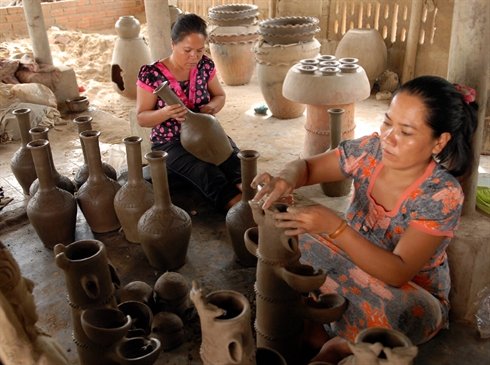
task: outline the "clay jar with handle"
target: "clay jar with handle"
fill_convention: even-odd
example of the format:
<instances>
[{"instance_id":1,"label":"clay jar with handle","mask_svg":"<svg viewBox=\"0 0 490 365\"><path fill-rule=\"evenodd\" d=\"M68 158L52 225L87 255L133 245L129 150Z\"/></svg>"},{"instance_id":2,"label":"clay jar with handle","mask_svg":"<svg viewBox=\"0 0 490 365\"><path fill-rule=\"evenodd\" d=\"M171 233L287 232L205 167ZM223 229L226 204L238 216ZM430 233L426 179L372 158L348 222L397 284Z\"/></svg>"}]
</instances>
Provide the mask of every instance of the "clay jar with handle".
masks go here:
<instances>
[{"instance_id":1,"label":"clay jar with handle","mask_svg":"<svg viewBox=\"0 0 490 365\"><path fill-rule=\"evenodd\" d=\"M109 178L103 173L102 165L99 146L99 141L100 131L88 130L79 134L85 147L89 169L89 176L86 182L79 188L77 196L78 203L92 231L98 233L103 233L113 231L121 227L114 208L114 198L117 192L121 187L116 181Z\"/></svg>"},{"instance_id":2,"label":"clay jar with handle","mask_svg":"<svg viewBox=\"0 0 490 365\"><path fill-rule=\"evenodd\" d=\"M161 270L175 270L184 265L187 259L187 252L191 234L192 225L190 217L184 210L172 204L169 190L166 164L166 160L168 156L167 152L161 151L155 151L146 154L145 158L149 161L153 185L155 202L153 206L142 215L138 223L138 233L140 242L147 257L151 265L155 268Z\"/></svg>"},{"instance_id":3,"label":"clay jar with handle","mask_svg":"<svg viewBox=\"0 0 490 365\"><path fill-rule=\"evenodd\" d=\"M238 153L241 163L242 187L242 199L229 210L226 216L226 226L229 233L233 248L238 262L246 266L255 266L257 262L257 257L249 252L245 245L244 237L245 231L249 228L258 226L254 220L251 208L248 202L256 195L257 189L252 188L250 185L253 179L257 174L257 160L260 155L257 151L251 150L243 150Z\"/></svg>"},{"instance_id":4,"label":"clay jar with handle","mask_svg":"<svg viewBox=\"0 0 490 365\"><path fill-rule=\"evenodd\" d=\"M330 117L330 138L331 138L329 151L333 150L338 147L342 139L342 114L344 113L344 109L338 108L327 109ZM322 190L325 195L332 197L339 197L344 196L349 194L352 186L352 179L347 179L345 180L330 182L321 183L320 185Z\"/></svg>"},{"instance_id":5,"label":"clay jar with handle","mask_svg":"<svg viewBox=\"0 0 490 365\"><path fill-rule=\"evenodd\" d=\"M29 142L27 146L32 154L33 159L36 171L39 178L39 187L27 204L27 215L31 224L35 230L45 247L53 249L56 244L60 243L67 244L73 242L75 238L77 207L76 200L72 194L57 187L53 177L50 156L49 141L41 139Z\"/></svg>"},{"instance_id":6,"label":"clay jar with handle","mask_svg":"<svg viewBox=\"0 0 490 365\"><path fill-rule=\"evenodd\" d=\"M27 146L27 144L31 141L31 137L29 133L30 125L30 116L31 110L27 108L20 108L12 111L12 114L16 116L18 124L20 136L21 136L21 147L15 152L10 161L10 167L16 179L20 185L25 195L29 195L29 189L32 183L37 177L31 153Z\"/></svg>"},{"instance_id":7,"label":"clay jar with handle","mask_svg":"<svg viewBox=\"0 0 490 365\"><path fill-rule=\"evenodd\" d=\"M132 136L122 139L126 147L128 171L128 181L116 194L114 200L114 207L118 218L124 231L124 234L127 240L134 243L139 243L138 230L138 222L144 212L151 208L154 203L154 197L153 188L151 184L143 178L141 156L141 144L142 138L137 136Z\"/></svg>"},{"instance_id":8,"label":"clay jar with handle","mask_svg":"<svg viewBox=\"0 0 490 365\"><path fill-rule=\"evenodd\" d=\"M70 193L74 194L76 188L73 182L67 177L60 174L55 167L50 144L48 144L47 149L48 149L49 159L51 169L54 182L57 187ZM35 127L31 128L29 132L31 136L33 141L39 139L48 140L49 127ZM31 196L34 196L39 187L39 179L36 179L31 185L29 191Z\"/></svg>"},{"instance_id":9,"label":"clay jar with handle","mask_svg":"<svg viewBox=\"0 0 490 365\"><path fill-rule=\"evenodd\" d=\"M218 166L229 158L233 151L228 137L217 119L212 115L200 113L195 113L187 108L187 113L185 116L185 120L181 125L181 131L180 140L183 147L190 153L203 161L211 163ZM184 106L182 102L177 96L169 87L167 80L155 89L153 93L157 95L168 105L174 105L178 104Z\"/></svg>"},{"instance_id":10,"label":"clay jar with handle","mask_svg":"<svg viewBox=\"0 0 490 365\"><path fill-rule=\"evenodd\" d=\"M82 139L80 137L81 146L84 159L84 163L77 172L74 179L74 183L78 189L88 179L89 171L85 149ZM81 116L74 118L73 122L76 124L78 130L78 134L84 131L88 130L92 130L92 122L93 118L89 116ZM114 168L110 165L102 161L102 168L105 175L110 178L116 181L117 174Z\"/></svg>"}]
</instances>

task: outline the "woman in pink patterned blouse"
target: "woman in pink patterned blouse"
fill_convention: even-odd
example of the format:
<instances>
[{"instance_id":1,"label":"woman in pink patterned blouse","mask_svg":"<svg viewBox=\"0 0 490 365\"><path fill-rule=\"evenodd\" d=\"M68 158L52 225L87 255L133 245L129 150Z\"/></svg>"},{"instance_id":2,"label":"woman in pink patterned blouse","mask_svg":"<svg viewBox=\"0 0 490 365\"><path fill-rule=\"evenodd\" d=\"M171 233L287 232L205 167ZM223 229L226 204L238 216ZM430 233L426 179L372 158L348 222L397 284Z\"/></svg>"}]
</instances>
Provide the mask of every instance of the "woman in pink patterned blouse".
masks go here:
<instances>
[{"instance_id":1,"label":"woman in pink patterned blouse","mask_svg":"<svg viewBox=\"0 0 490 365\"><path fill-rule=\"evenodd\" d=\"M332 210L322 205L289 207L287 212L276 214L277 226L285 228L288 235L300 235L302 259L312 265L326 269L328 276L320 291L342 294L349 302L343 317L331 324L331 329L338 336L329 339L323 327L308 322L305 331L307 343L320 351L313 360L335 364L350 353L348 345L363 328L382 327L394 329L407 335L415 345L428 341L441 329L448 326L450 280L446 249L458 226L464 197L459 182L471 173L473 157L472 138L477 126L477 105L466 87L456 86L439 77L423 76L407 82L396 91L378 133L355 140L342 141L337 149L304 160L299 159L289 163L274 176L264 173L254 178L253 185L265 184L255 197L255 201L264 200L264 210L279 198L302 186L353 178L354 192L344 220Z\"/></svg>"}]
</instances>

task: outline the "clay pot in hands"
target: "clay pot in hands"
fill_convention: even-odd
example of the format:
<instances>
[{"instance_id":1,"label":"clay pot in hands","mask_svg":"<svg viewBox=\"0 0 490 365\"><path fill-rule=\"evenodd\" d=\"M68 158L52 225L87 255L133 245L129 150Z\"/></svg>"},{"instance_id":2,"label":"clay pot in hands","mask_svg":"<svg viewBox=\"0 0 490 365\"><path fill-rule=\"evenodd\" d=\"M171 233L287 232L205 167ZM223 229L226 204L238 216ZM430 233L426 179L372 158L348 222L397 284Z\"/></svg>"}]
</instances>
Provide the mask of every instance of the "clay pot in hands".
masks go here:
<instances>
[{"instance_id":1,"label":"clay pot in hands","mask_svg":"<svg viewBox=\"0 0 490 365\"><path fill-rule=\"evenodd\" d=\"M26 208L28 218L45 247L52 249L57 243L68 244L74 241L75 235L77 208L76 200L72 194L57 187L53 177L49 145L49 141L40 139L27 143L27 147L32 155L35 166L35 170L39 179L39 186L36 192L29 201Z\"/></svg>"},{"instance_id":2,"label":"clay pot in hands","mask_svg":"<svg viewBox=\"0 0 490 365\"><path fill-rule=\"evenodd\" d=\"M141 158L141 144L142 138L137 136L132 136L122 139L126 146L128 173L128 181L117 192L114 199L114 207L118 218L124 231L124 234L127 240L134 243L139 243L138 228L138 221L144 213L154 205L154 196L152 184L147 181L143 178Z\"/></svg>"},{"instance_id":3,"label":"clay pot in hands","mask_svg":"<svg viewBox=\"0 0 490 365\"><path fill-rule=\"evenodd\" d=\"M233 150L229 139L219 122L214 116L202 113L195 113L186 107L187 111L184 122L182 122L180 140L183 147L190 153L201 160L218 166L229 158ZM183 103L169 87L167 80L155 89L153 93L157 95L168 105L181 105L185 107Z\"/></svg>"},{"instance_id":4,"label":"clay pot in hands","mask_svg":"<svg viewBox=\"0 0 490 365\"><path fill-rule=\"evenodd\" d=\"M168 156L167 152L161 151L155 151L146 154L145 157L148 161L150 165L155 200L153 206L142 215L138 223L138 233L140 242L149 261L152 266L157 269L166 271L175 270L184 265L187 259L187 252L191 234L192 224L189 214L182 209L172 204L169 189L166 165L166 160Z\"/></svg>"},{"instance_id":5,"label":"clay pot in hands","mask_svg":"<svg viewBox=\"0 0 490 365\"><path fill-rule=\"evenodd\" d=\"M89 169L89 176L86 182L79 188L77 196L78 203L92 231L98 233L103 233L113 231L121 227L114 208L114 198L117 192L121 187L116 181L109 178L103 172L99 146L99 141L100 131L89 130L80 133L80 137L85 147Z\"/></svg>"},{"instance_id":6,"label":"clay pot in hands","mask_svg":"<svg viewBox=\"0 0 490 365\"><path fill-rule=\"evenodd\" d=\"M88 179L89 171L85 149L82 139L80 137L81 146L84 159L84 163L78 170L73 181L78 189ZM88 130L92 130L92 122L93 118L89 116L81 116L74 118L73 122L77 125L78 133L79 134L84 131ZM111 179L116 180L117 174L114 168L110 165L102 161L102 168L105 175Z\"/></svg>"},{"instance_id":7,"label":"clay pot in hands","mask_svg":"<svg viewBox=\"0 0 490 365\"><path fill-rule=\"evenodd\" d=\"M48 146L48 150L53 179L56 186L61 189L67 191L73 195L76 188L73 182L67 177L60 174L55 167L50 144ZM29 132L31 136L33 141L39 139L48 140L49 127L36 127L35 128L31 128ZM29 191L31 196L34 196L39 187L39 181L37 178L31 185Z\"/></svg>"},{"instance_id":8,"label":"clay pot in hands","mask_svg":"<svg viewBox=\"0 0 490 365\"><path fill-rule=\"evenodd\" d=\"M31 153L27 146L27 144L32 140L28 130L31 128L30 121L30 116L31 110L27 108L20 108L12 111L12 114L16 116L18 124L19 131L21 138L21 147L15 152L10 161L10 167L16 179L20 185L25 195L29 195L29 189L31 185L37 177Z\"/></svg>"},{"instance_id":9,"label":"clay pot in hands","mask_svg":"<svg viewBox=\"0 0 490 365\"><path fill-rule=\"evenodd\" d=\"M246 266L255 266L257 262L257 257L249 252L245 246L244 235L246 230L257 225L254 220L251 208L248 201L253 199L258 190L250 186L253 179L257 174L257 160L260 155L257 151L251 150L243 150L238 153L241 163L242 187L242 200L236 204L227 212L226 219L226 226L228 230L234 251L238 262Z\"/></svg>"}]
</instances>

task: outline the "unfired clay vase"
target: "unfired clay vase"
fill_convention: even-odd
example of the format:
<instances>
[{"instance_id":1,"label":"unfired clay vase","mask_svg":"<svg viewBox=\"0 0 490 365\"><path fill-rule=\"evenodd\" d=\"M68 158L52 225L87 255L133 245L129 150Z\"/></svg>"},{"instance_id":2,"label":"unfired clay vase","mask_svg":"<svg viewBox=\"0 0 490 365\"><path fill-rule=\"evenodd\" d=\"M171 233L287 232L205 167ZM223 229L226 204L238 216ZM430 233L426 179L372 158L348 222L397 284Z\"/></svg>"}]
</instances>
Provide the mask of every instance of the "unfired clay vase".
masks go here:
<instances>
[{"instance_id":1,"label":"unfired clay vase","mask_svg":"<svg viewBox=\"0 0 490 365\"><path fill-rule=\"evenodd\" d=\"M319 21L317 18L309 17L294 16L290 17L285 17L271 18L263 20L258 23L259 28L258 32L264 41L272 45L275 44L292 44L302 42L309 42L313 40L315 34L321 30L318 26Z\"/></svg>"},{"instance_id":2,"label":"unfired clay vase","mask_svg":"<svg viewBox=\"0 0 490 365\"><path fill-rule=\"evenodd\" d=\"M117 217L114 206L114 198L117 192L121 187L116 181L109 178L103 173L99 145L99 141L100 131L89 130L79 133L85 147L89 169L89 176L86 182L79 188L77 196L78 203L92 231L98 233L103 233L112 231L118 229L121 225Z\"/></svg>"},{"instance_id":3,"label":"unfired clay vase","mask_svg":"<svg viewBox=\"0 0 490 365\"><path fill-rule=\"evenodd\" d=\"M255 266L257 263L257 257L249 252L245 245L244 237L245 231L249 228L258 226L254 220L250 206L248 202L255 196L258 190L253 188L249 185L257 174L257 160L260 155L257 151L251 150L242 150L237 154L241 161L242 191L242 200L236 204L227 212L226 219L226 226L229 233L233 248L238 262L246 266Z\"/></svg>"},{"instance_id":4,"label":"unfired clay vase","mask_svg":"<svg viewBox=\"0 0 490 365\"><path fill-rule=\"evenodd\" d=\"M227 27L247 25L251 25L255 23L259 15L258 6L251 4L228 4L226 5L220 5L209 8L207 18L213 24L218 26Z\"/></svg>"},{"instance_id":5,"label":"unfired clay vase","mask_svg":"<svg viewBox=\"0 0 490 365\"><path fill-rule=\"evenodd\" d=\"M255 69L255 64L254 55L251 50L252 44L260 37L257 33L258 26L254 25L246 25L248 26L217 27L210 32L209 37L209 41L211 56L216 65L225 84L232 86L247 84L249 83Z\"/></svg>"},{"instance_id":6,"label":"unfired clay vase","mask_svg":"<svg viewBox=\"0 0 490 365\"><path fill-rule=\"evenodd\" d=\"M355 28L347 31L340 41L336 49L335 54L337 60L346 57L353 57L359 60L358 64L363 67L367 75L372 89L377 78L386 70L387 60L387 50L385 42L379 31L373 28Z\"/></svg>"},{"instance_id":7,"label":"unfired clay vase","mask_svg":"<svg viewBox=\"0 0 490 365\"><path fill-rule=\"evenodd\" d=\"M350 342L349 346L353 354L342 360L338 365L358 365L362 364L385 365L411 365L418 352L418 348L412 345L410 339L400 332L386 328L368 328L361 331L356 337L355 343Z\"/></svg>"},{"instance_id":8,"label":"unfired clay vase","mask_svg":"<svg viewBox=\"0 0 490 365\"><path fill-rule=\"evenodd\" d=\"M12 114L16 116L21 140L21 147L15 152L10 161L10 167L16 179L20 185L25 195L29 195L29 189L32 183L37 177L33 161L30 150L27 148L27 144L32 140L28 130L31 128L30 121L30 116L31 110L27 108L20 108L12 111Z\"/></svg>"},{"instance_id":9,"label":"unfired clay vase","mask_svg":"<svg viewBox=\"0 0 490 365\"><path fill-rule=\"evenodd\" d=\"M181 318L184 318L187 311L192 307L192 303L190 303L188 285L185 279L181 274L174 272L166 272L159 277L154 286L155 298L158 312L163 311L175 313L177 315Z\"/></svg>"},{"instance_id":10,"label":"unfired clay vase","mask_svg":"<svg viewBox=\"0 0 490 365\"><path fill-rule=\"evenodd\" d=\"M257 77L263 97L271 113L276 117L282 119L291 119L299 117L304 113L306 107L304 102L300 103L289 100L283 96L283 84L288 71L291 67L302 59L309 58L314 58L319 54L320 44L315 38L312 41L304 43L272 45L260 40L256 42L252 49L255 55Z\"/></svg>"},{"instance_id":11,"label":"unfired clay vase","mask_svg":"<svg viewBox=\"0 0 490 365\"><path fill-rule=\"evenodd\" d=\"M76 188L73 182L67 177L60 174L55 167L50 144L48 146L48 150L51 168L53 179L56 186L61 189L67 191L73 195ZM33 141L39 139L48 140L49 127L35 127L35 128L31 128L29 132ZM28 193L33 197L39 187L39 181L37 178L31 185Z\"/></svg>"},{"instance_id":12,"label":"unfired clay vase","mask_svg":"<svg viewBox=\"0 0 490 365\"><path fill-rule=\"evenodd\" d=\"M168 182L166 165L167 153L163 151L156 151L145 154L145 158L149 161L150 166L155 199L154 205L142 215L138 223L138 233L140 242L147 257L151 265L155 268L161 270L175 270L184 265L187 259L187 252L191 234L192 225L190 217L184 210L172 204L168 186Z\"/></svg>"},{"instance_id":13,"label":"unfired clay vase","mask_svg":"<svg viewBox=\"0 0 490 365\"><path fill-rule=\"evenodd\" d=\"M119 37L116 41L111 62L111 79L114 90L121 95L132 99L136 99L136 84L139 71L144 64L149 64L153 61L151 57L150 50L143 37L139 35L140 31L140 22L133 16L121 16L115 25L116 32Z\"/></svg>"},{"instance_id":14,"label":"unfired clay vase","mask_svg":"<svg viewBox=\"0 0 490 365\"><path fill-rule=\"evenodd\" d=\"M144 213L154 205L154 197L153 188L151 184L143 178L141 152L141 144L142 138L137 136L123 138L126 147L128 174L128 181L119 189L114 198L114 207L118 218L122 226L126 239L131 242L135 243L139 243L138 229L137 225L139 220Z\"/></svg>"},{"instance_id":15,"label":"unfired clay vase","mask_svg":"<svg viewBox=\"0 0 490 365\"><path fill-rule=\"evenodd\" d=\"M70 363L66 356L63 348L52 338L36 327L36 323L38 319L34 298L32 294L34 286L32 281L22 276L19 266L7 248L0 241L0 360L3 365L17 365L21 364L38 365L66 365Z\"/></svg>"},{"instance_id":16,"label":"unfired clay vase","mask_svg":"<svg viewBox=\"0 0 490 365\"><path fill-rule=\"evenodd\" d=\"M175 314L170 312L160 312L155 314L151 325L151 337L156 338L161 342L163 351L165 351L173 349L181 345L184 341L184 325L181 318Z\"/></svg>"},{"instance_id":17,"label":"unfired clay vase","mask_svg":"<svg viewBox=\"0 0 490 365\"><path fill-rule=\"evenodd\" d=\"M67 191L56 187L52 172L52 168L49 150L49 141L42 139L37 140L29 142L27 146L31 152L35 166L36 172L39 179L39 187L36 192L29 201L26 209L29 220L45 247L53 249L56 244L60 243L67 244L73 242L75 238L75 234L77 210L77 205L75 197Z\"/></svg>"},{"instance_id":18,"label":"unfired clay vase","mask_svg":"<svg viewBox=\"0 0 490 365\"><path fill-rule=\"evenodd\" d=\"M330 151L337 148L342 139L341 130L342 132L342 115L344 112L344 110L340 108L332 108L328 110L330 118L330 148L326 151ZM320 185L322 190L325 195L332 197L336 197L345 196L349 194L351 190L352 184L352 179L346 179L346 180L331 182L321 183Z\"/></svg>"},{"instance_id":19,"label":"unfired clay vase","mask_svg":"<svg viewBox=\"0 0 490 365\"><path fill-rule=\"evenodd\" d=\"M258 257L257 270L255 287L256 293L256 314L255 327L257 335L257 346L271 348L280 353L288 364L299 364L302 344L301 337L303 330L304 317L318 323L329 323L338 319L344 312L346 305L345 298L336 294L322 295L317 299L313 296L303 295L317 289L323 284L327 275L322 269L316 271L310 266L301 264L299 260L301 256L297 236L289 237L284 234L285 229L276 227L273 215L277 212L284 212L289 205L275 202L269 209L264 211L261 203L250 201L250 205L258 228L249 228L245 234L245 241L248 249Z\"/></svg>"},{"instance_id":20,"label":"unfired clay vase","mask_svg":"<svg viewBox=\"0 0 490 365\"><path fill-rule=\"evenodd\" d=\"M82 139L80 137L81 146L84 159L84 164L78 170L75 176L74 181L77 188L79 188L88 179L89 171L85 149ZM73 119L73 121L76 125L78 130L78 134L84 131L88 130L92 130L92 123L93 118L89 116L80 116ZM110 165L102 161L102 168L105 175L114 180L117 178L117 174L114 168Z\"/></svg>"},{"instance_id":21,"label":"unfired clay vase","mask_svg":"<svg viewBox=\"0 0 490 365\"><path fill-rule=\"evenodd\" d=\"M181 133L180 140L182 145L187 151L203 161L219 165L228 159L233 151L229 140L225 132L217 119L212 115L200 113L195 113L186 108L188 113L185 116L185 120L181 125ZM166 81L155 89L153 93L159 96L167 105L180 105L185 106L183 103L168 86L168 82Z\"/></svg>"}]
</instances>

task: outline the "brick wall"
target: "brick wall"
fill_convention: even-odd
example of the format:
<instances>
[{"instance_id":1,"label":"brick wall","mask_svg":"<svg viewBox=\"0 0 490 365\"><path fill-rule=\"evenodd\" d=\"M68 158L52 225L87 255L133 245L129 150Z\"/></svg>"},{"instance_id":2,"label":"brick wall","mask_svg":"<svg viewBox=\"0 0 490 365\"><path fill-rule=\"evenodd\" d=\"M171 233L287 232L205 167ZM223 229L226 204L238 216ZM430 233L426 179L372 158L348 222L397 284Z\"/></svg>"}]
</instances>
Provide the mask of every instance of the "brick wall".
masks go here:
<instances>
[{"instance_id":1,"label":"brick wall","mask_svg":"<svg viewBox=\"0 0 490 365\"><path fill-rule=\"evenodd\" d=\"M144 0L69 0L56 2L41 3L45 24L47 28L54 26L58 27L63 30L69 29L98 30L110 29L114 27L116 21L123 15L133 15L139 17L138 15L144 14ZM0 39L5 36L10 35L18 35L27 36L28 32L23 6L13 6L0 8Z\"/></svg>"}]
</instances>

